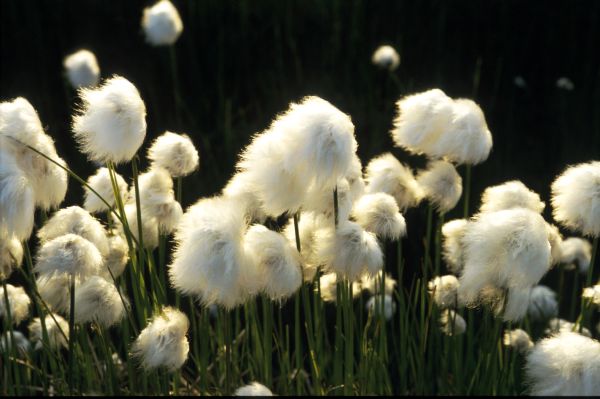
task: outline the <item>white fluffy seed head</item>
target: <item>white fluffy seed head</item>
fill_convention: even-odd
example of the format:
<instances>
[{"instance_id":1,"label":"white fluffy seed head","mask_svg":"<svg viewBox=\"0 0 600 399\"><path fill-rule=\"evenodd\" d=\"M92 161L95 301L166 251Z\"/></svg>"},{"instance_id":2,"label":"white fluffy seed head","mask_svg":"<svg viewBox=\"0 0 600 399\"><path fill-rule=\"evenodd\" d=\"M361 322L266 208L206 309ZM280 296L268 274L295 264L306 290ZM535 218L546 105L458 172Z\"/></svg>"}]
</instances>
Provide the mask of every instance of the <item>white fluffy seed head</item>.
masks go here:
<instances>
[{"instance_id":1,"label":"white fluffy seed head","mask_svg":"<svg viewBox=\"0 0 600 399\"><path fill-rule=\"evenodd\" d=\"M553 336L539 341L527 356L526 361L525 372L530 394L534 396L596 396L600 391L600 342L573 332L562 332Z\"/></svg>"},{"instance_id":2,"label":"white fluffy seed head","mask_svg":"<svg viewBox=\"0 0 600 399\"><path fill-rule=\"evenodd\" d=\"M96 88L81 88L79 93L82 103L78 114L74 116L72 129L75 137L82 151L87 155L90 160L105 163L111 161L115 163L127 162L133 157L144 140L146 133L146 107L136 87L124 77L114 76Z\"/></svg>"},{"instance_id":3,"label":"white fluffy seed head","mask_svg":"<svg viewBox=\"0 0 600 399\"><path fill-rule=\"evenodd\" d=\"M67 234L74 234L86 239L94 245L100 252L104 256L108 255L109 247L105 229L100 222L86 211L78 206L72 206L58 210L52 216L38 232L37 235L42 245L54 239Z\"/></svg>"},{"instance_id":4,"label":"white fluffy seed head","mask_svg":"<svg viewBox=\"0 0 600 399\"><path fill-rule=\"evenodd\" d=\"M28 354L31 349L31 345L29 341L21 331L14 330L11 337L11 331L6 331L0 339L0 352L5 353L11 353L12 347L14 346L18 354L25 356Z\"/></svg>"},{"instance_id":5,"label":"white fluffy seed head","mask_svg":"<svg viewBox=\"0 0 600 399\"><path fill-rule=\"evenodd\" d=\"M577 267L580 273L586 273L590 265L592 248L591 243L585 239L574 237L565 239L561 243L561 257L560 262L568 266L568 268Z\"/></svg>"},{"instance_id":6,"label":"white fluffy seed head","mask_svg":"<svg viewBox=\"0 0 600 399\"><path fill-rule=\"evenodd\" d=\"M365 305L366 311L373 313L377 317L381 316L382 304L383 306L383 315L386 320L390 321L396 311L396 304L393 299L392 295L385 294L383 297L383 305L382 302L382 296L378 294L369 298Z\"/></svg>"},{"instance_id":7,"label":"white fluffy seed head","mask_svg":"<svg viewBox=\"0 0 600 399\"><path fill-rule=\"evenodd\" d=\"M417 181L423 191L424 197L428 199L436 208L441 213L447 212L455 207L462 194L462 179L452 164L446 161L439 160L430 163L427 169L418 174Z\"/></svg>"},{"instance_id":8,"label":"white fluffy seed head","mask_svg":"<svg viewBox=\"0 0 600 399\"><path fill-rule=\"evenodd\" d=\"M531 289L528 308L527 311L528 316L535 320L546 320L558 316L558 303L556 298L557 296L555 292L547 286L541 285L536 285Z\"/></svg>"},{"instance_id":9,"label":"white fluffy seed head","mask_svg":"<svg viewBox=\"0 0 600 399\"><path fill-rule=\"evenodd\" d=\"M330 223L334 223L335 213L333 189L324 188L313 183L306 191L305 199L302 205L302 211L310 212L315 214L319 217L327 219ZM349 218L354 200L347 180L345 178L338 180L337 184L338 210L338 220L345 220Z\"/></svg>"},{"instance_id":10,"label":"white fluffy seed head","mask_svg":"<svg viewBox=\"0 0 600 399\"><path fill-rule=\"evenodd\" d=\"M388 194L380 192L379 193L367 194L361 197L354 205L352 210L352 214L357 223L366 230L375 234L382 239L386 239L395 241L406 235L406 223L404 218L400 213L396 202L394 198Z\"/></svg>"},{"instance_id":11,"label":"white fluffy seed head","mask_svg":"<svg viewBox=\"0 0 600 399\"><path fill-rule=\"evenodd\" d=\"M320 294L321 298L324 302L333 303L337 302L337 289L338 277L336 273L332 272L330 273L326 273L320 276L319 281L319 285L318 287L315 285L314 289L316 293L320 288ZM361 294L362 290L362 286L360 281L352 283L352 293L353 299L358 298Z\"/></svg>"},{"instance_id":12,"label":"white fluffy seed head","mask_svg":"<svg viewBox=\"0 0 600 399\"><path fill-rule=\"evenodd\" d=\"M325 224L324 219L318 217L314 214L309 212L304 212L300 214L298 226L300 242L301 246L300 257L304 281L311 283L320 265L320 263L317 252L317 243L320 239L321 227ZM293 219L290 219L285 228L283 233L291 245L296 249L296 239L294 223Z\"/></svg>"},{"instance_id":13,"label":"white fluffy seed head","mask_svg":"<svg viewBox=\"0 0 600 399\"><path fill-rule=\"evenodd\" d=\"M179 202L174 200L164 204L160 209L160 211L156 218L157 219L159 231L161 234L168 235L174 232L178 225L183 215L183 210Z\"/></svg>"},{"instance_id":14,"label":"white fluffy seed head","mask_svg":"<svg viewBox=\"0 0 600 399\"><path fill-rule=\"evenodd\" d=\"M36 285L41 297L53 312L57 312L66 315L69 313L70 307L70 291L71 279L69 275L65 274L56 274L52 275L41 275L36 280ZM75 284L76 288L82 280L82 279L76 277Z\"/></svg>"},{"instance_id":15,"label":"white fluffy seed head","mask_svg":"<svg viewBox=\"0 0 600 399\"><path fill-rule=\"evenodd\" d=\"M189 328L189 321L186 315L177 309L169 307L164 307L160 314L155 315L148 325L144 328L136 339L132 346L132 355L140 360L143 367L148 370L164 367L170 371L178 370L186 360L189 352L189 344L186 334Z\"/></svg>"},{"instance_id":16,"label":"white fluffy seed head","mask_svg":"<svg viewBox=\"0 0 600 399\"><path fill-rule=\"evenodd\" d=\"M594 285L596 286L588 287L584 288L582 295L583 298L587 301L596 306L600 307L600 285Z\"/></svg>"},{"instance_id":17,"label":"white fluffy seed head","mask_svg":"<svg viewBox=\"0 0 600 399\"><path fill-rule=\"evenodd\" d=\"M29 316L29 312L31 301L28 295L27 295L22 287L16 287L6 283L6 293L8 297L8 301L11 320L13 325L18 325ZM8 315L6 303L5 291L3 287L0 287L0 315L8 324Z\"/></svg>"},{"instance_id":18,"label":"white fluffy seed head","mask_svg":"<svg viewBox=\"0 0 600 399\"><path fill-rule=\"evenodd\" d=\"M21 242L14 236L7 237L0 232L0 280L4 280L8 278L14 269L21 266L23 257L23 248Z\"/></svg>"},{"instance_id":19,"label":"white fluffy seed head","mask_svg":"<svg viewBox=\"0 0 600 399\"><path fill-rule=\"evenodd\" d=\"M0 103L0 131L1 135L10 137L35 148L40 136L45 135L38 115L31 103L26 99L22 97L16 97L13 101L9 101ZM6 145L10 145L9 143L7 140Z\"/></svg>"},{"instance_id":20,"label":"white fluffy seed head","mask_svg":"<svg viewBox=\"0 0 600 399\"><path fill-rule=\"evenodd\" d=\"M262 223L266 220L266 216L262 208L262 203L253 189L252 182L249 178L250 174L243 172L238 172L231 178L223 190L222 195L229 198L234 199L243 210L248 220Z\"/></svg>"},{"instance_id":21,"label":"white fluffy seed head","mask_svg":"<svg viewBox=\"0 0 600 399\"><path fill-rule=\"evenodd\" d=\"M463 261L464 252L462 244L462 239L465 233L469 221L465 219L458 219L447 222L443 225L441 231L443 238L443 257L450 271L458 275L462 269L464 260Z\"/></svg>"},{"instance_id":22,"label":"white fluffy seed head","mask_svg":"<svg viewBox=\"0 0 600 399\"><path fill-rule=\"evenodd\" d=\"M552 196L551 200L554 219L567 228L594 237L600 236L600 160L568 167L551 185Z\"/></svg>"},{"instance_id":23,"label":"white fluffy seed head","mask_svg":"<svg viewBox=\"0 0 600 399\"><path fill-rule=\"evenodd\" d=\"M424 92L406 96L397 101L396 105L397 109L397 114L393 122L394 126L391 133L394 142L396 146L402 147L412 153L419 154L429 154L433 146L452 120L452 99L439 89L433 89Z\"/></svg>"},{"instance_id":24,"label":"white fluffy seed head","mask_svg":"<svg viewBox=\"0 0 600 399\"><path fill-rule=\"evenodd\" d=\"M185 134L178 134L167 131L163 134L155 139L148 151L148 158L151 162L153 166L164 168L174 177L179 177L188 175L197 169L199 164L199 155L190 138Z\"/></svg>"},{"instance_id":25,"label":"white fluffy seed head","mask_svg":"<svg viewBox=\"0 0 600 399\"><path fill-rule=\"evenodd\" d=\"M381 286L383 273L383 269L374 276L367 274L362 276L359 282L361 289L366 291L373 295L378 295L381 291ZM397 281L391 277L392 276L386 273L384 281L384 295L393 295L395 289L397 285Z\"/></svg>"},{"instance_id":26,"label":"white fluffy seed head","mask_svg":"<svg viewBox=\"0 0 600 399\"><path fill-rule=\"evenodd\" d=\"M456 308L458 304L458 295L459 281L454 275L443 275L435 278L428 282L428 291L437 305L443 308Z\"/></svg>"},{"instance_id":27,"label":"white fluffy seed head","mask_svg":"<svg viewBox=\"0 0 600 399\"><path fill-rule=\"evenodd\" d=\"M576 324L563 319L553 318L548 323L548 328L543 332L547 335L558 333L571 332L575 332L587 337L592 337L590 330L585 327L582 328L581 332L579 332L579 325Z\"/></svg>"},{"instance_id":28,"label":"white fluffy seed head","mask_svg":"<svg viewBox=\"0 0 600 399\"><path fill-rule=\"evenodd\" d=\"M145 8L143 12L142 25L146 38L147 42L154 46L173 45L182 33L183 27L182 21L177 10L169 0L160 0L151 7Z\"/></svg>"},{"instance_id":29,"label":"white fluffy seed head","mask_svg":"<svg viewBox=\"0 0 600 399\"><path fill-rule=\"evenodd\" d=\"M552 266L556 265L560 263L562 258L562 242L563 240L558 227L552 224L546 223L546 227L548 238L550 244L551 250L551 264Z\"/></svg>"},{"instance_id":30,"label":"white fluffy seed head","mask_svg":"<svg viewBox=\"0 0 600 399\"><path fill-rule=\"evenodd\" d=\"M384 192L394 197L400 210L404 211L409 208L417 206L423 196L421 188L417 182L410 168L402 164L390 153L385 153L371 160L367 166L366 171L366 192L371 193Z\"/></svg>"},{"instance_id":31,"label":"white fluffy seed head","mask_svg":"<svg viewBox=\"0 0 600 399\"><path fill-rule=\"evenodd\" d=\"M97 248L89 241L79 235L71 234L66 234L45 242L38 253L34 270L37 274L50 276L64 274L72 276L84 278L92 275L97 275L101 270L103 263L103 259L101 254Z\"/></svg>"},{"instance_id":32,"label":"white fluffy seed head","mask_svg":"<svg viewBox=\"0 0 600 399\"><path fill-rule=\"evenodd\" d=\"M8 152L0 144L0 156L3 160L0 163L0 235L5 236L14 236L19 240L27 240L31 234L34 225L35 195L32 185L29 178L25 172L20 169L14 156Z\"/></svg>"},{"instance_id":33,"label":"white fluffy seed head","mask_svg":"<svg viewBox=\"0 0 600 399\"><path fill-rule=\"evenodd\" d=\"M569 77L562 77L558 78L556 82L556 87L563 90L570 91L574 90L574 85L571 79L567 78Z\"/></svg>"},{"instance_id":34,"label":"white fluffy seed head","mask_svg":"<svg viewBox=\"0 0 600 399\"><path fill-rule=\"evenodd\" d=\"M101 196L111 207L115 207L115 196L108 168L103 167L98 169L94 175L90 176L87 180L87 184ZM98 196L87 187L84 187L84 208L91 213L106 212L110 209ZM115 173L116 181L118 187L122 202L125 203L128 192L128 185L121 175Z\"/></svg>"},{"instance_id":35,"label":"white fluffy seed head","mask_svg":"<svg viewBox=\"0 0 600 399\"><path fill-rule=\"evenodd\" d=\"M296 249L291 246L289 242L284 236L261 225L254 225L249 228L244 237L244 250L248 261L255 266L251 267L259 272L249 278L254 281L244 281L248 278L241 279L243 286L255 287L258 283L259 289L263 291L273 300L281 300L290 296L297 291L302 283L302 271L300 265L300 257Z\"/></svg>"},{"instance_id":36,"label":"white fluffy seed head","mask_svg":"<svg viewBox=\"0 0 600 399\"><path fill-rule=\"evenodd\" d=\"M239 388L235 391L234 396L273 396L273 393L265 386L257 382L253 382L249 384Z\"/></svg>"},{"instance_id":37,"label":"white fluffy seed head","mask_svg":"<svg viewBox=\"0 0 600 399\"><path fill-rule=\"evenodd\" d=\"M540 196L536 193L528 189L521 181L513 180L499 185L487 187L482 194L482 203L480 208L480 212L491 212L519 207L526 208L539 213L543 211L545 204L540 200Z\"/></svg>"},{"instance_id":38,"label":"white fluffy seed head","mask_svg":"<svg viewBox=\"0 0 600 399\"><path fill-rule=\"evenodd\" d=\"M320 230L320 240L316 243L317 247L317 257L321 260L321 264L325 265L329 270L350 281L356 281L361 274L366 273L373 275L383 268L383 254L374 234L364 231L362 227L355 222L347 221L341 221L336 230L332 227L325 227Z\"/></svg>"},{"instance_id":39,"label":"white fluffy seed head","mask_svg":"<svg viewBox=\"0 0 600 399\"><path fill-rule=\"evenodd\" d=\"M66 56L63 62L67 77L71 85L75 88L90 86L94 86L98 83L100 75L100 71L96 57L90 50L83 49Z\"/></svg>"},{"instance_id":40,"label":"white fluffy seed head","mask_svg":"<svg viewBox=\"0 0 600 399\"><path fill-rule=\"evenodd\" d=\"M106 328L116 324L124 317L126 309L115 285L98 276L92 276L75 289L75 323L95 322Z\"/></svg>"},{"instance_id":41,"label":"white fluffy seed head","mask_svg":"<svg viewBox=\"0 0 600 399\"><path fill-rule=\"evenodd\" d=\"M170 234L177 226L183 213L181 206L175 199L173 188L173 182L171 177L166 169L155 166L139 176L138 181L142 218L155 218L158 225L159 231L164 234ZM129 197L129 203L135 204L135 191L132 186Z\"/></svg>"},{"instance_id":42,"label":"white fluffy seed head","mask_svg":"<svg viewBox=\"0 0 600 399\"><path fill-rule=\"evenodd\" d=\"M177 245L172 262L169 267L169 273L171 284L179 291L184 294L196 295L203 304L208 305L215 303L226 308L233 308L241 302L239 284L240 269L245 261L243 246L243 238L246 227L246 221L243 211L233 199L221 197L203 199L187 209L175 235Z\"/></svg>"},{"instance_id":43,"label":"white fluffy seed head","mask_svg":"<svg viewBox=\"0 0 600 399\"><path fill-rule=\"evenodd\" d=\"M521 329L515 329L504 332L503 340L503 344L512 348L522 353L525 353L531 349L534 345L530 337L527 332Z\"/></svg>"},{"instance_id":44,"label":"white fluffy seed head","mask_svg":"<svg viewBox=\"0 0 600 399\"><path fill-rule=\"evenodd\" d=\"M112 277L117 278L123 273L129 259L129 251L128 244L119 233L108 237L109 249L108 255L105 257L104 266L100 275L107 279L109 281L111 281Z\"/></svg>"},{"instance_id":45,"label":"white fluffy seed head","mask_svg":"<svg viewBox=\"0 0 600 399\"><path fill-rule=\"evenodd\" d=\"M380 68L385 69L392 71L398 67L400 63L400 57L398 53L392 46L388 45L382 45L376 49L372 56L372 63Z\"/></svg>"},{"instance_id":46,"label":"white fluffy seed head","mask_svg":"<svg viewBox=\"0 0 600 399\"><path fill-rule=\"evenodd\" d=\"M158 221L155 217L145 216L142 210L142 227L141 227L143 246L149 249L154 249L158 247L159 229ZM135 203L125 204L124 210L129 229L134 238L139 241L139 228L137 214L137 208ZM125 235L125 231L124 227L120 221L117 221L117 225L119 230L122 235Z\"/></svg>"},{"instance_id":47,"label":"white fluffy seed head","mask_svg":"<svg viewBox=\"0 0 600 399\"><path fill-rule=\"evenodd\" d=\"M49 349L57 350L58 349L68 347L69 327L68 322L56 313L46 315L44 319L45 327L47 332ZM34 319L29 325L30 340L35 344L35 349L38 350L43 348L45 344L41 320L39 317Z\"/></svg>"},{"instance_id":48,"label":"white fluffy seed head","mask_svg":"<svg viewBox=\"0 0 600 399\"><path fill-rule=\"evenodd\" d=\"M322 189L333 191L337 181L345 176L352 165L357 146L354 134L354 127L349 116L343 113L327 101L315 96L310 96L302 99L301 103L292 103L287 111L276 118L267 130L255 136L252 143L245 149L237 166L238 170L245 172L246 178L252 190L260 201L266 214L275 217L287 212L295 213L305 201L307 187L313 184Z\"/></svg>"},{"instance_id":49,"label":"white fluffy seed head","mask_svg":"<svg viewBox=\"0 0 600 399\"><path fill-rule=\"evenodd\" d=\"M523 316L527 309L529 291L532 286L537 284L550 267L550 245L544 219L538 213L522 208L479 214L469 223L462 240L464 251L464 266L460 276L459 299L464 304L476 303L483 288L489 286L508 291L504 316L505 320L516 320Z\"/></svg>"},{"instance_id":50,"label":"white fluffy seed head","mask_svg":"<svg viewBox=\"0 0 600 399\"><path fill-rule=\"evenodd\" d=\"M451 309L444 309L440 314L439 322L441 331L446 335L451 336L459 335L463 334L466 330L466 322L462 316Z\"/></svg>"}]
</instances>

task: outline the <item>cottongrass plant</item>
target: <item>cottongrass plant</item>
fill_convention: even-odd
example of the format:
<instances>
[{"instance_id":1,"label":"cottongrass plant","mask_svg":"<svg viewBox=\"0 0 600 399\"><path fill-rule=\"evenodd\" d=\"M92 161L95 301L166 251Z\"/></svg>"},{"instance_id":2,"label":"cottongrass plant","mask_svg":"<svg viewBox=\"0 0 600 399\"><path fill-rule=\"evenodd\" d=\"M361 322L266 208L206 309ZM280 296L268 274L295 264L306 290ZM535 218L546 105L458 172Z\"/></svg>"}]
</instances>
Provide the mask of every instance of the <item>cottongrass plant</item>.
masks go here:
<instances>
[{"instance_id":1,"label":"cottongrass plant","mask_svg":"<svg viewBox=\"0 0 600 399\"><path fill-rule=\"evenodd\" d=\"M257 382L253 382L249 384L239 388L235 391L234 396L274 396L270 389L263 385Z\"/></svg>"},{"instance_id":2,"label":"cottongrass plant","mask_svg":"<svg viewBox=\"0 0 600 399\"><path fill-rule=\"evenodd\" d=\"M145 8L143 12L142 25L146 38L147 42L155 46L168 45L174 44L181 34L183 30L183 25L179 13L172 3L168 0L160 0L152 6Z\"/></svg>"},{"instance_id":3,"label":"cottongrass plant","mask_svg":"<svg viewBox=\"0 0 600 399\"><path fill-rule=\"evenodd\" d=\"M400 63L400 56L396 50L392 46L388 45L382 45L376 49L372 56L372 63L378 67L382 69L386 69L390 71L397 69Z\"/></svg>"},{"instance_id":4,"label":"cottongrass plant","mask_svg":"<svg viewBox=\"0 0 600 399\"><path fill-rule=\"evenodd\" d=\"M82 49L71 54L66 57L63 62L67 77L72 87L76 89L88 86L94 86L98 83L100 76L100 69L95 54L86 49Z\"/></svg>"}]
</instances>

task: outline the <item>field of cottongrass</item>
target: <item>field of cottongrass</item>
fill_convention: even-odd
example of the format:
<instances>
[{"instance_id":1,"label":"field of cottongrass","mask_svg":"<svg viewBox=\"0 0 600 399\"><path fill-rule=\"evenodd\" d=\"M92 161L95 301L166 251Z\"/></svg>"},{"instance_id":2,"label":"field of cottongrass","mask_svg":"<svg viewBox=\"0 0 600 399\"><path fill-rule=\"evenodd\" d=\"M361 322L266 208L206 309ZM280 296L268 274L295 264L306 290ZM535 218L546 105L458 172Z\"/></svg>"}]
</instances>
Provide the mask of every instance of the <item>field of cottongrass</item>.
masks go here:
<instances>
[{"instance_id":1,"label":"field of cottongrass","mask_svg":"<svg viewBox=\"0 0 600 399\"><path fill-rule=\"evenodd\" d=\"M566 149L591 147L592 158L583 160L565 150L554 157L563 161L547 179L538 183L540 194L525 185L518 173L495 180L477 171L495 156L509 161L512 147L527 144L500 138L503 148L496 149L497 135L514 124L490 123L485 105L474 102L482 78L480 58L465 95L450 95L433 79L421 88L401 74L404 55L391 43L356 51L369 54L359 68L370 68L377 81L365 96L371 107L357 113L361 124L375 114L373 102L390 111L389 119L368 123L381 131L359 134L355 116L339 101L309 92L285 99L285 105L262 118L266 123L245 133L249 139L239 143L231 121L239 117L222 87L215 99L226 110L215 115L223 148L211 148L211 141L186 127L198 121L186 94L185 58L177 44L196 31L196 5L163 1L138 6L135 21L117 20L139 28L138 45L153 48L166 67L156 89L144 88L123 68L105 71L102 59L89 50L60 54L67 105L69 134L60 134L44 121L45 110L22 94L0 98L0 390L3 395L456 395L592 395L600 393L600 288L597 253L600 230L600 156L597 109L581 144L563 144ZM573 80L560 76L549 84L560 93L560 133L548 132L548 146L538 142L538 152L550 148L566 127ZM345 9L333 1L330 6L311 10L322 17L331 12L344 33L347 10L359 20L356 4ZM280 31L294 55L297 83L304 63L293 38ZM144 93L168 97L168 119ZM4 5L3 12L15 18L33 5ZM515 76L512 90L533 91L521 75ZM149 121L172 120L175 128L159 131ZM243 1L237 11L246 24L253 18ZM212 178L200 181L197 175L208 168ZM278 12L289 17L294 9L288 5Z\"/></svg>"}]
</instances>

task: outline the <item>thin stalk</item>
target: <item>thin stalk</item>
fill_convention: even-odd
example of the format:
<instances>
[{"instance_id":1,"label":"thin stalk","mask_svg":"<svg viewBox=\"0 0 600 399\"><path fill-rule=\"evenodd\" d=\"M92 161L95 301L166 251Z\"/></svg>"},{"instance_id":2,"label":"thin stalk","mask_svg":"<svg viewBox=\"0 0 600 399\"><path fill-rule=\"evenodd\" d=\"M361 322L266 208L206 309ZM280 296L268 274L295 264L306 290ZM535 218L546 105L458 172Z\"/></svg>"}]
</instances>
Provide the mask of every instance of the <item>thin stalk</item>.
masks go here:
<instances>
[{"instance_id":1,"label":"thin stalk","mask_svg":"<svg viewBox=\"0 0 600 399\"><path fill-rule=\"evenodd\" d=\"M273 331L272 322L273 324L272 315L272 306L270 300L265 296L262 297L263 313L263 367L265 383L269 386L272 386L272 329Z\"/></svg>"},{"instance_id":2,"label":"thin stalk","mask_svg":"<svg viewBox=\"0 0 600 399\"><path fill-rule=\"evenodd\" d=\"M69 330L69 348L68 365L69 371L68 375L69 383L69 392L72 396L75 377L73 368L74 366L74 352L75 330L75 277L71 274L70 281L70 297Z\"/></svg>"},{"instance_id":3,"label":"thin stalk","mask_svg":"<svg viewBox=\"0 0 600 399\"><path fill-rule=\"evenodd\" d=\"M465 173L464 186L463 184L464 190L463 215L464 218L468 218L469 214L470 187L471 185L471 165L466 163L465 168Z\"/></svg>"}]
</instances>

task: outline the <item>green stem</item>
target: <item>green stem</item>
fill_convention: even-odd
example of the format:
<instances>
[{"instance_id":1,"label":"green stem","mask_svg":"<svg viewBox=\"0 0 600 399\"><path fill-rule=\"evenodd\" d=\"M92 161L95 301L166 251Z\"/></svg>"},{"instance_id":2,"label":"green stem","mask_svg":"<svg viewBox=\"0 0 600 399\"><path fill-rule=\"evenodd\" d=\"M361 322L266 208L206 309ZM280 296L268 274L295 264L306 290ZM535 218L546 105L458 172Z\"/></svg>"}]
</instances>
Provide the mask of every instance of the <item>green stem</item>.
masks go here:
<instances>
[{"instance_id":1,"label":"green stem","mask_svg":"<svg viewBox=\"0 0 600 399\"><path fill-rule=\"evenodd\" d=\"M75 277L71 274L70 281L70 293L69 334L69 347L68 366L69 370L68 374L69 384L69 392L72 396L73 390L75 377L74 372L74 352L75 330Z\"/></svg>"},{"instance_id":2,"label":"green stem","mask_svg":"<svg viewBox=\"0 0 600 399\"><path fill-rule=\"evenodd\" d=\"M463 184L464 190L463 216L464 218L468 218L469 214L470 187L471 185L471 165L466 163L465 168L465 173L464 186Z\"/></svg>"}]
</instances>

